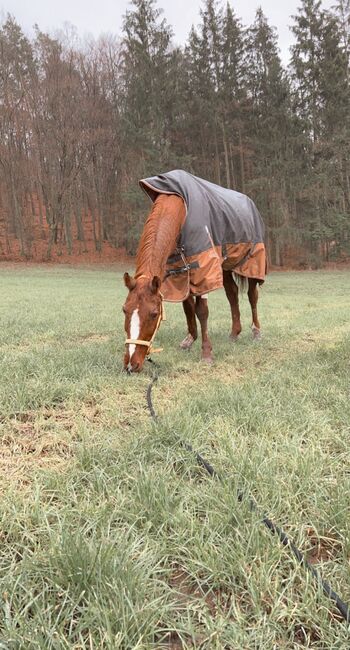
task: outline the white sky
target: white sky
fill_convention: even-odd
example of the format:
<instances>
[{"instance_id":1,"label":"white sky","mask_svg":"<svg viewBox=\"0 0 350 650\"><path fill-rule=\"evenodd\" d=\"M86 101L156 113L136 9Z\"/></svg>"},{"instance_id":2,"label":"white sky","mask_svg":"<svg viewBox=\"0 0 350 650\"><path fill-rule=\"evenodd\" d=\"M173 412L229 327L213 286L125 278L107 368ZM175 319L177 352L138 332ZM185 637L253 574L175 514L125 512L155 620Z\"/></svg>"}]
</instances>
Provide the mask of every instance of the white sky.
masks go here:
<instances>
[{"instance_id":1,"label":"white sky","mask_svg":"<svg viewBox=\"0 0 350 650\"><path fill-rule=\"evenodd\" d=\"M97 37L102 33L110 32L120 34L122 27L122 19L129 4L129 0L0 0L0 17L4 17L8 13L12 14L25 32L31 34L31 29L36 22L42 31L52 32L63 27L65 21L77 27L78 34L82 37L87 34ZM292 42L292 35L287 27L292 23L290 16L296 13L301 0L229 0L237 16L241 18L244 25L253 23L256 8L260 5L268 18L271 25L277 27L282 58L286 64L289 57L289 48ZM199 11L202 4L201 0L158 0L156 4L164 10L164 16L173 29L174 33L174 41L178 44L184 44L192 24L198 24L200 19ZM323 8L328 9L335 5L335 0L323 0ZM225 6L227 0L221 0L220 4Z\"/></svg>"}]
</instances>

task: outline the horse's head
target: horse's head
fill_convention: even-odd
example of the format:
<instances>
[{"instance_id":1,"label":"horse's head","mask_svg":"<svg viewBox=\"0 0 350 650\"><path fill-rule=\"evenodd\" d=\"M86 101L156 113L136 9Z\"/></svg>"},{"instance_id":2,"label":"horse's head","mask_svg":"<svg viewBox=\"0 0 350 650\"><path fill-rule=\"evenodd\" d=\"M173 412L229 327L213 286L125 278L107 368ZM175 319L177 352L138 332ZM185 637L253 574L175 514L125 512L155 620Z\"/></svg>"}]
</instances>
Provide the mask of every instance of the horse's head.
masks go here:
<instances>
[{"instance_id":1,"label":"horse's head","mask_svg":"<svg viewBox=\"0 0 350 650\"><path fill-rule=\"evenodd\" d=\"M130 372L141 372L145 359L147 355L151 350L152 343L161 321L163 315L162 302L162 297L160 293L161 279L156 275L152 279L144 276L134 279L126 272L124 275L124 282L129 291L127 298L123 307L123 311L125 315L125 331L127 336L124 360L124 369Z\"/></svg>"}]
</instances>

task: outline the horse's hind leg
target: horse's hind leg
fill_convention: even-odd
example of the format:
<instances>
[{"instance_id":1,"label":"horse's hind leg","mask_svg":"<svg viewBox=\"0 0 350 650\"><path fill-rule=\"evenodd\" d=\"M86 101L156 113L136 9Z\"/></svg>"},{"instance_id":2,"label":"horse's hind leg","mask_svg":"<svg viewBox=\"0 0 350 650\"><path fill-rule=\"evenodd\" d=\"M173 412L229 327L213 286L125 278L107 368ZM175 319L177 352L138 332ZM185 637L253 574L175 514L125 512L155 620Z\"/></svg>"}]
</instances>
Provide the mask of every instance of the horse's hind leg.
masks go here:
<instances>
[{"instance_id":1,"label":"horse's hind leg","mask_svg":"<svg viewBox=\"0 0 350 650\"><path fill-rule=\"evenodd\" d=\"M232 329L230 334L230 338L232 341L236 341L242 329L241 325L240 316L238 293L238 287L233 278L231 271L227 271L223 270L223 283L227 298L230 304L232 319Z\"/></svg>"},{"instance_id":2,"label":"horse's hind leg","mask_svg":"<svg viewBox=\"0 0 350 650\"><path fill-rule=\"evenodd\" d=\"M196 303L195 310L197 317L200 322L202 339L202 354L201 356L202 360L208 363L212 363L213 359L212 354L212 347L211 342L208 335L208 328L207 328L209 312L208 307L208 299L201 296L196 297Z\"/></svg>"},{"instance_id":3,"label":"horse's hind leg","mask_svg":"<svg viewBox=\"0 0 350 650\"><path fill-rule=\"evenodd\" d=\"M196 307L195 302L193 296L189 296L183 303L183 308L186 316L188 331L188 333L184 339L180 344L180 348L185 350L189 350L194 342L198 336L196 318Z\"/></svg>"},{"instance_id":4,"label":"horse's hind leg","mask_svg":"<svg viewBox=\"0 0 350 650\"><path fill-rule=\"evenodd\" d=\"M251 307L252 313L252 331L253 339L258 340L261 338L260 324L258 318L257 312L258 292L258 280L249 277L248 282L248 296Z\"/></svg>"}]
</instances>

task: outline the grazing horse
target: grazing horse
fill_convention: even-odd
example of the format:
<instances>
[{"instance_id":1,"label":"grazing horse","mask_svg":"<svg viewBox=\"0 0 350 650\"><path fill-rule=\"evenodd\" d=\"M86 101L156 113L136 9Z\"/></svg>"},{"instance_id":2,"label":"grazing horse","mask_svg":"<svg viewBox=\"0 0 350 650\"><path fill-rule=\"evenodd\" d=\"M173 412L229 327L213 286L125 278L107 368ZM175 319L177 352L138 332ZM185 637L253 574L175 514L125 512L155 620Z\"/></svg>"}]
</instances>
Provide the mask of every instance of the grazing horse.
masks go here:
<instances>
[{"instance_id":1,"label":"grazing horse","mask_svg":"<svg viewBox=\"0 0 350 650\"><path fill-rule=\"evenodd\" d=\"M179 346L184 350L189 350L198 336L196 316L200 324L202 341L202 361L212 363L212 347L208 333L208 292L223 286L231 308L232 320L230 339L236 341L241 331L241 325L238 296L239 286L248 283L248 296L252 311L252 332L254 340L260 338L260 325L257 312L258 285L263 283L266 270L266 260L261 217L252 201L243 194L222 188L181 170L175 171L140 181L140 185L152 199L153 205L144 227L137 254L135 277L124 273L124 281L129 292L123 308L125 316L125 330L127 335L123 367L130 372L141 372L147 354L151 353L154 338L164 317L163 301L182 302L187 321L187 335Z\"/></svg>"}]
</instances>

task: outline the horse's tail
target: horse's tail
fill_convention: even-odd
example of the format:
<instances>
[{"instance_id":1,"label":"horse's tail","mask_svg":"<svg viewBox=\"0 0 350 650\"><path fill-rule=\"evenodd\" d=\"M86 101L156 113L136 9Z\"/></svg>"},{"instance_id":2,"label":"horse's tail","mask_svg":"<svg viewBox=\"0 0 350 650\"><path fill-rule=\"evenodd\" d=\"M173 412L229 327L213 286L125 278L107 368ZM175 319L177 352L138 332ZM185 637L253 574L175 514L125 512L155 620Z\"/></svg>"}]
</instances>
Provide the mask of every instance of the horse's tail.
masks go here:
<instances>
[{"instance_id":1,"label":"horse's tail","mask_svg":"<svg viewBox=\"0 0 350 650\"><path fill-rule=\"evenodd\" d=\"M233 277L234 281L238 287L241 294L242 293L247 289L248 282L248 278L237 273L233 272Z\"/></svg>"},{"instance_id":2,"label":"horse's tail","mask_svg":"<svg viewBox=\"0 0 350 650\"><path fill-rule=\"evenodd\" d=\"M240 275L233 272L233 278L235 282L239 289L239 292L242 293L247 289L248 283L249 278ZM264 283L264 279L256 279L257 284L261 287Z\"/></svg>"}]
</instances>

